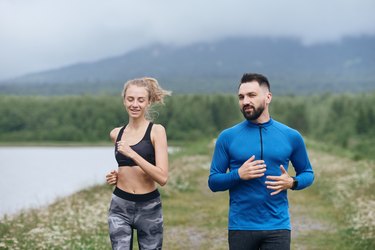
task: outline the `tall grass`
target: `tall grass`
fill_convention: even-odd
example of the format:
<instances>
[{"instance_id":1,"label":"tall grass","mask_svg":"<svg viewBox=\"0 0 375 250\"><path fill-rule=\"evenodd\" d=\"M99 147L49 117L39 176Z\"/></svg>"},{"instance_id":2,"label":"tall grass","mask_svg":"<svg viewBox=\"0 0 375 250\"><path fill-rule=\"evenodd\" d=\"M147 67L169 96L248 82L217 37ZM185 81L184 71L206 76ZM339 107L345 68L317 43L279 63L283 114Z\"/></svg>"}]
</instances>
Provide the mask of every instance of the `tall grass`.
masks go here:
<instances>
[{"instance_id":1,"label":"tall grass","mask_svg":"<svg viewBox=\"0 0 375 250\"><path fill-rule=\"evenodd\" d=\"M108 248L109 241L107 235L106 212L110 197L110 188L107 186L96 186L89 189L84 190L66 198L60 199L50 206L28 211L24 211L17 215L3 218L0 223L0 249L104 249Z\"/></svg>"},{"instance_id":2,"label":"tall grass","mask_svg":"<svg viewBox=\"0 0 375 250\"><path fill-rule=\"evenodd\" d=\"M355 161L344 158L326 154L321 152L311 151L311 158L315 170L317 179L314 190L320 198L332 205L331 210L336 212L335 216L338 224L337 232L341 237L341 241L338 243L339 249L375 249L375 214L374 210L375 204L375 193L372 191L375 186L375 165L373 161Z\"/></svg>"}]
</instances>

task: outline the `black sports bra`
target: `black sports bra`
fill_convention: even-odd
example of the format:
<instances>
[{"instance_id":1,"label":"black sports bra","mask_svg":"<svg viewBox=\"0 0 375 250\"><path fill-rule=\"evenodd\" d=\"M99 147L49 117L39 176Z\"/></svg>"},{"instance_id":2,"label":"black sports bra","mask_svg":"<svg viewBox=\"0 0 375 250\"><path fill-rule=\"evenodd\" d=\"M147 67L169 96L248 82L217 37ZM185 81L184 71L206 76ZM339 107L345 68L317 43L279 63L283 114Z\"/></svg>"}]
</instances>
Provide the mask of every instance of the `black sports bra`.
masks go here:
<instances>
[{"instance_id":1,"label":"black sports bra","mask_svg":"<svg viewBox=\"0 0 375 250\"><path fill-rule=\"evenodd\" d=\"M151 129L153 125L154 124L150 122L148 126L145 134L141 141L134 145L130 146L131 148L147 161L152 164L155 165L155 153L153 145L151 141ZM119 167L132 166L136 166L137 164L130 158L118 152L117 147L117 142L121 140L125 126L123 126L120 130L117 137L115 145L115 157Z\"/></svg>"}]
</instances>

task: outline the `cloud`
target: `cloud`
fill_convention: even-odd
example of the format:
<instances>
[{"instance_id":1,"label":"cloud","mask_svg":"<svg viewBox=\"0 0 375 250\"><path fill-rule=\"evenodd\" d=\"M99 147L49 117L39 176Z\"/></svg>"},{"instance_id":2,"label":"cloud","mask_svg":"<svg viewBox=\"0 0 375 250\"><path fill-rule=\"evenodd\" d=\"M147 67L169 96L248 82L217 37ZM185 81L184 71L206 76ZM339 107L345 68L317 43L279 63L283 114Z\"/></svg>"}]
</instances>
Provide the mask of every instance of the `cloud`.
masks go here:
<instances>
[{"instance_id":1,"label":"cloud","mask_svg":"<svg viewBox=\"0 0 375 250\"><path fill-rule=\"evenodd\" d=\"M231 36L293 37L299 39L306 45L318 43L339 41L343 36L375 35L375 2L371 0L337 0L325 1L321 0L309 1L290 0L278 1L265 0L253 1L246 0L178 1L167 0L153 1L109 0L105 1L93 0L0 0L0 79L30 72L48 69L79 62L96 60L125 53L135 48L155 43L162 43L174 45L184 45L196 42L216 40Z\"/></svg>"}]
</instances>

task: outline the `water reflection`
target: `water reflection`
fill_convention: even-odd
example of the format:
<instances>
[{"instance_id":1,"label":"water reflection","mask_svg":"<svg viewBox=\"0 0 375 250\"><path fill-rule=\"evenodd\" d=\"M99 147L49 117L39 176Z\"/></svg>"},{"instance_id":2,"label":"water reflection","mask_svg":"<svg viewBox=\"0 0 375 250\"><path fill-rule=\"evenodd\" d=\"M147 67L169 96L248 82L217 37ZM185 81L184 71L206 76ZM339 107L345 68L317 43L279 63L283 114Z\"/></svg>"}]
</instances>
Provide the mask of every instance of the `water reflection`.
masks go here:
<instances>
[{"instance_id":1,"label":"water reflection","mask_svg":"<svg viewBox=\"0 0 375 250\"><path fill-rule=\"evenodd\" d=\"M105 183L105 174L111 170L117 168L117 162L115 161L113 147L110 146L106 147L0 147L0 218L5 214L13 214L23 209L49 204L59 197L69 195L75 192L93 185ZM169 153L179 152L179 148L172 147L168 148Z\"/></svg>"},{"instance_id":2,"label":"water reflection","mask_svg":"<svg viewBox=\"0 0 375 250\"><path fill-rule=\"evenodd\" d=\"M34 207L44 205L53 201L58 197L66 196L89 186L105 182L105 174L110 170L116 168L116 163L113 156L113 147L10 147L8 148L0 147L0 195L1 199L0 206L0 216L7 214L12 214L24 208Z\"/></svg>"}]
</instances>

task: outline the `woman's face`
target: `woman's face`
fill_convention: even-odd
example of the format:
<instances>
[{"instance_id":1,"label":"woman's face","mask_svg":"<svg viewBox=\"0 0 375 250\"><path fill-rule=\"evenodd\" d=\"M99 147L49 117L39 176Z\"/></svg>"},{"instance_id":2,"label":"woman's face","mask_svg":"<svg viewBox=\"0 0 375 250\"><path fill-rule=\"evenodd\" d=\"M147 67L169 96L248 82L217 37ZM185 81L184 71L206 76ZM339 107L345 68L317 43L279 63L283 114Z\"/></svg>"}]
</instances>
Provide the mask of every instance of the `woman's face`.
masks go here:
<instances>
[{"instance_id":1,"label":"woman's face","mask_svg":"<svg viewBox=\"0 0 375 250\"><path fill-rule=\"evenodd\" d=\"M135 118L144 117L146 110L149 105L149 97L148 92L145 87L141 87L134 85L129 85L125 93L124 101L124 105L128 113L129 117Z\"/></svg>"}]
</instances>

